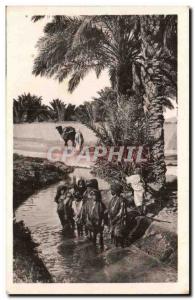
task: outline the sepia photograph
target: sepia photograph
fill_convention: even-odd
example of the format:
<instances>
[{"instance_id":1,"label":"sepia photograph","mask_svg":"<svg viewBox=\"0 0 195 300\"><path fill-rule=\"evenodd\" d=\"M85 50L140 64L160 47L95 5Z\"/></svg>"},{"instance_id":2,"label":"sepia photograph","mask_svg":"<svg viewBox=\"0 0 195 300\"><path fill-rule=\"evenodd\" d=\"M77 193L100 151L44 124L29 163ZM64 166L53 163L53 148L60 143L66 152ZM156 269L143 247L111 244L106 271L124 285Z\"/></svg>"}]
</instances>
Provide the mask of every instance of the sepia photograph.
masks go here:
<instances>
[{"instance_id":1,"label":"sepia photograph","mask_svg":"<svg viewBox=\"0 0 195 300\"><path fill-rule=\"evenodd\" d=\"M185 7L84 7L52 7L8 6L6 10L6 42L7 60L6 75L7 97L7 206L8 224L7 289L9 294L178 294L189 294L189 111L189 8Z\"/></svg>"}]
</instances>

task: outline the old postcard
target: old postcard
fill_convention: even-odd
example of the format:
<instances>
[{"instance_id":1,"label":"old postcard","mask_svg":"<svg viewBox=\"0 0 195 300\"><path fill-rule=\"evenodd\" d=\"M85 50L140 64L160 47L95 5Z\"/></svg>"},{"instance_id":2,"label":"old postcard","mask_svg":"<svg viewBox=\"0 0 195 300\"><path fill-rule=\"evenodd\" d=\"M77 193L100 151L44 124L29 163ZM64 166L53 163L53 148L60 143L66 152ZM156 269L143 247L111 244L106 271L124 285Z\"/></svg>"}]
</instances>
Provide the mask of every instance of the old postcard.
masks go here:
<instances>
[{"instance_id":1,"label":"old postcard","mask_svg":"<svg viewBox=\"0 0 195 300\"><path fill-rule=\"evenodd\" d=\"M7 102L7 293L12 294L78 294L105 295L190 294L189 233L189 7L183 7L65 7L7 6L6 11L6 38L7 66L6 70Z\"/></svg>"}]
</instances>

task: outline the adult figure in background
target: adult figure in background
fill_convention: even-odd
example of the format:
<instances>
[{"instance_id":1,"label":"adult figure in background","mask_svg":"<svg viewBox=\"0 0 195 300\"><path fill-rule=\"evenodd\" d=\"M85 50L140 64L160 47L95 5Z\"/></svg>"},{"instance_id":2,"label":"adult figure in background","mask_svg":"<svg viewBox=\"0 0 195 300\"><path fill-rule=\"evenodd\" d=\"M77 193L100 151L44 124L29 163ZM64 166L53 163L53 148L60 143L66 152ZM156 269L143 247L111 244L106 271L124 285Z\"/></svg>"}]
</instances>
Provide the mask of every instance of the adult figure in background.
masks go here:
<instances>
[{"instance_id":1,"label":"adult figure in background","mask_svg":"<svg viewBox=\"0 0 195 300\"><path fill-rule=\"evenodd\" d=\"M84 139L82 133L81 134L80 130L76 130L75 139L75 145L76 151L80 152L82 148L84 141Z\"/></svg>"},{"instance_id":2,"label":"adult figure in background","mask_svg":"<svg viewBox=\"0 0 195 300\"><path fill-rule=\"evenodd\" d=\"M137 208L140 212L140 213L144 213L145 211L144 199L145 195L145 183L141 174L141 168L136 167L134 170L132 175L126 177L126 183L131 185L132 190L133 188L134 199L134 203Z\"/></svg>"}]
</instances>

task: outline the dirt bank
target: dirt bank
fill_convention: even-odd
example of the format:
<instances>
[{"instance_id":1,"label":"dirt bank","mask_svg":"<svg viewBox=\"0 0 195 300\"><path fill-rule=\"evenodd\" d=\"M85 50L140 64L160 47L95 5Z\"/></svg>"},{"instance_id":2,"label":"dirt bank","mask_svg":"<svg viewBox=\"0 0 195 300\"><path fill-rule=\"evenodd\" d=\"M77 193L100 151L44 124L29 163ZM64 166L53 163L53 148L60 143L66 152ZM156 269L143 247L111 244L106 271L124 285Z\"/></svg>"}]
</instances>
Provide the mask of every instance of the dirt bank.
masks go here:
<instances>
[{"instance_id":1,"label":"dirt bank","mask_svg":"<svg viewBox=\"0 0 195 300\"><path fill-rule=\"evenodd\" d=\"M25 157L20 155L14 154L13 161L13 204L14 210L25 200L32 194L38 190L68 177L68 174L72 172L73 168L67 166L60 162L52 163L45 159L39 158ZM14 220L13 227L13 239L14 260L13 264L14 282L52 282L52 279L43 262L39 256L36 249L37 245L33 241L31 237L31 232L26 228L22 222L16 223Z\"/></svg>"},{"instance_id":2,"label":"dirt bank","mask_svg":"<svg viewBox=\"0 0 195 300\"><path fill-rule=\"evenodd\" d=\"M177 230L176 232L177 224L177 214L173 209L165 208L161 212L154 218L159 221L153 221L147 229L144 235L139 240L135 242L135 246L139 248L146 253L156 258L163 263L177 269Z\"/></svg>"},{"instance_id":3,"label":"dirt bank","mask_svg":"<svg viewBox=\"0 0 195 300\"><path fill-rule=\"evenodd\" d=\"M52 278L42 261L39 257L36 248L37 245L32 240L30 231L24 226L23 222L17 222L19 223L14 222L13 227L14 238L13 249L14 256L13 265L13 272L14 276L13 281L17 283L32 283L41 282L48 283L52 282Z\"/></svg>"},{"instance_id":4,"label":"dirt bank","mask_svg":"<svg viewBox=\"0 0 195 300\"><path fill-rule=\"evenodd\" d=\"M46 159L29 157L25 157L21 155L14 154L13 159L13 204L14 210L28 197L38 190L42 188L50 185L64 179L73 171L73 167L67 166L61 162L51 162Z\"/></svg>"}]
</instances>

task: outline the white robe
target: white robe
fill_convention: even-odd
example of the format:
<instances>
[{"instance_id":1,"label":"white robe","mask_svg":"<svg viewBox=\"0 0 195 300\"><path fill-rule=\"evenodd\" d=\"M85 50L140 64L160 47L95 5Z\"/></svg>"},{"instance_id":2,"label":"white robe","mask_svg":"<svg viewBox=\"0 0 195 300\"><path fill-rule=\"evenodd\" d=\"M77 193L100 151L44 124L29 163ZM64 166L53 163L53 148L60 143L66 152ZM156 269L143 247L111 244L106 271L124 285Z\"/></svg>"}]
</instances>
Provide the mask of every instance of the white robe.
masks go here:
<instances>
[{"instance_id":1,"label":"white robe","mask_svg":"<svg viewBox=\"0 0 195 300\"><path fill-rule=\"evenodd\" d=\"M138 174L134 175L132 175L128 177L126 177L126 180L127 184L131 184L132 187L134 191L134 202L136 206L141 206L143 204L144 196L145 188L144 190L144 185L142 181L141 176Z\"/></svg>"},{"instance_id":2,"label":"white robe","mask_svg":"<svg viewBox=\"0 0 195 300\"><path fill-rule=\"evenodd\" d=\"M81 150L82 141L83 137L82 139L82 134L78 131L77 133L76 131L75 138L76 150L79 151Z\"/></svg>"}]
</instances>

